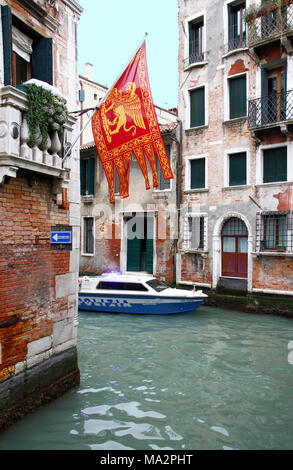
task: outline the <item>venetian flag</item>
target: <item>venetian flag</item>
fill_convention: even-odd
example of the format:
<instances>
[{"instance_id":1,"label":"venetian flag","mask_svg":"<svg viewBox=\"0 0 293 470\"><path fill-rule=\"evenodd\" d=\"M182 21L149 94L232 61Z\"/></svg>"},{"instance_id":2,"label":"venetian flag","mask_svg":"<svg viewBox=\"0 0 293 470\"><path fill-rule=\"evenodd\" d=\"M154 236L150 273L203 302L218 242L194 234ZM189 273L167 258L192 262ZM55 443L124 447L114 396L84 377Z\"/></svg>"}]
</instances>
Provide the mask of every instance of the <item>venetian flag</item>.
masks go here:
<instances>
[{"instance_id":1,"label":"venetian flag","mask_svg":"<svg viewBox=\"0 0 293 470\"><path fill-rule=\"evenodd\" d=\"M129 197L129 174L131 157L133 153L138 162L144 176L146 189L150 189L146 159L147 158L151 167L154 187L158 187L158 180L155 154L157 155L165 181L174 177L173 176L166 150L162 139L150 88L146 56L146 45L144 40L142 45L120 77L113 86L106 98L94 115L92 121L92 127L95 144L108 181L110 196L110 202L114 204L114 167L116 168L119 179L119 192L121 198Z\"/></svg>"}]
</instances>

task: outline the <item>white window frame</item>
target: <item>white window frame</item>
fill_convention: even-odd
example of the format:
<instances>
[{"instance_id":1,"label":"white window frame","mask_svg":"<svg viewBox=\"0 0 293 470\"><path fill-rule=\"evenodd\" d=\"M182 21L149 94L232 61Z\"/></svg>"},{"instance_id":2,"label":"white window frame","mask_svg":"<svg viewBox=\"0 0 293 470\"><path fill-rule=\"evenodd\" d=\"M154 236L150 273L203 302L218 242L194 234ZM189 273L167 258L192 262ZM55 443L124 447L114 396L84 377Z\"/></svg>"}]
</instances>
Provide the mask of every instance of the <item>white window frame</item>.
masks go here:
<instances>
[{"instance_id":1,"label":"white window frame","mask_svg":"<svg viewBox=\"0 0 293 470\"><path fill-rule=\"evenodd\" d=\"M203 51L205 59L206 57L206 10L203 10L196 14L197 15L192 15L186 18L184 22L185 39L184 44L184 55L183 60L189 58L189 23L191 22L195 22L201 18L203 18ZM199 63L194 63L184 68L187 69L194 66L198 64Z\"/></svg>"},{"instance_id":2,"label":"white window frame","mask_svg":"<svg viewBox=\"0 0 293 470\"><path fill-rule=\"evenodd\" d=\"M248 104L249 82L249 77L248 72L240 72L240 73L232 75L227 75L225 76L224 97L224 121L229 121L239 119L246 118L248 114ZM243 116L238 116L240 117L230 119L230 85L229 81L235 78L238 78L245 75L246 77L246 114Z\"/></svg>"},{"instance_id":3,"label":"white window frame","mask_svg":"<svg viewBox=\"0 0 293 470\"><path fill-rule=\"evenodd\" d=\"M236 3L237 0L226 0L223 7L223 17L224 37L224 44L228 44L229 40L229 6L232 4ZM249 1L251 0L243 0L245 1L246 9L250 6L250 3L255 3L255 0ZM240 50L247 49L245 48L239 48L241 49L236 49L229 52L227 55L231 55L230 54ZM247 35L247 30L246 33Z\"/></svg>"},{"instance_id":4,"label":"white window frame","mask_svg":"<svg viewBox=\"0 0 293 470\"><path fill-rule=\"evenodd\" d=\"M208 213L186 213L184 220L184 227L183 248L183 252L204 252L208 251ZM192 236L192 232L190 232L190 220L195 218L199 219L202 218L204 219L203 247L198 248L194 248L191 246Z\"/></svg>"},{"instance_id":5,"label":"white window frame","mask_svg":"<svg viewBox=\"0 0 293 470\"><path fill-rule=\"evenodd\" d=\"M82 216L82 225L81 248L81 252L82 256L86 256L91 257L95 256L95 217L91 216ZM93 253L88 253L84 251L85 242L84 238L85 224L85 219L89 219L89 218L93 219Z\"/></svg>"},{"instance_id":6,"label":"white window frame","mask_svg":"<svg viewBox=\"0 0 293 470\"><path fill-rule=\"evenodd\" d=\"M256 185L273 185L284 184L288 182L293 182L293 142L283 142L281 143L265 145L260 145L256 153ZM263 178L263 151L270 149L279 148L282 147L287 147L287 181L280 181L264 183Z\"/></svg>"},{"instance_id":7,"label":"white window frame","mask_svg":"<svg viewBox=\"0 0 293 470\"><path fill-rule=\"evenodd\" d=\"M186 110L186 117L185 121L187 126L186 129L197 129L199 128L208 126L208 87L207 83L203 83L199 85L191 88L188 88L185 92L185 102L187 103ZM204 105L205 113L205 120L204 124L195 127L191 127L191 118L190 120L191 115L190 96L190 92L200 88L204 88L204 97L205 101Z\"/></svg>"},{"instance_id":8,"label":"white window frame","mask_svg":"<svg viewBox=\"0 0 293 470\"><path fill-rule=\"evenodd\" d=\"M208 154L199 154L201 155L189 156L185 157L185 191L192 191L196 192L205 191L208 189ZM201 159L204 158L205 160L205 187L203 188L191 188L191 161L199 159Z\"/></svg>"},{"instance_id":9,"label":"white window frame","mask_svg":"<svg viewBox=\"0 0 293 470\"><path fill-rule=\"evenodd\" d=\"M230 188L234 188L246 186L250 185L250 152L249 148L245 147L236 147L238 148L233 148L225 150L224 153L224 187ZM246 154L246 184L244 185L229 186L230 174L230 163L229 159L231 154L243 153L245 152Z\"/></svg>"}]
</instances>

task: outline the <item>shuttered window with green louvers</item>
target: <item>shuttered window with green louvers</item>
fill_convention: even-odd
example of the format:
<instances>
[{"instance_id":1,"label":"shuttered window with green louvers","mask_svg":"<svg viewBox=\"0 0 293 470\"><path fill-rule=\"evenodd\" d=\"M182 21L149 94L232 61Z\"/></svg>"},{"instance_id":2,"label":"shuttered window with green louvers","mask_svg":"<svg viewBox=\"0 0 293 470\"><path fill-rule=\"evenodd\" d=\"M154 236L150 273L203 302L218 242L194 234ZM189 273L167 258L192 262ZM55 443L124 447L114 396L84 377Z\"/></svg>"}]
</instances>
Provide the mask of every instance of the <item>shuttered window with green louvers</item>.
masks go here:
<instances>
[{"instance_id":1,"label":"shuttered window with green louvers","mask_svg":"<svg viewBox=\"0 0 293 470\"><path fill-rule=\"evenodd\" d=\"M80 177L81 195L94 195L95 191L94 192L95 186L95 158L86 158L80 160Z\"/></svg>"},{"instance_id":2,"label":"shuttered window with green louvers","mask_svg":"<svg viewBox=\"0 0 293 470\"><path fill-rule=\"evenodd\" d=\"M191 175L190 184L190 189L200 189L205 188L205 158L198 158L200 159L195 159L190 161L190 177Z\"/></svg>"},{"instance_id":3,"label":"shuttered window with green louvers","mask_svg":"<svg viewBox=\"0 0 293 470\"><path fill-rule=\"evenodd\" d=\"M265 183L283 181L287 181L287 147L279 147L277 148L267 149L263 151L263 182Z\"/></svg>"},{"instance_id":4,"label":"shuttered window with green louvers","mask_svg":"<svg viewBox=\"0 0 293 470\"><path fill-rule=\"evenodd\" d=\"M189 91L190 97L190 126L191 128L205 125L205 91L204 86L196 89Z\"/></svg>"},{"instance_id":5,"label":"shuttered window with green louvers","mask_svg":"<svg viewBox=\"0 0 293 470\"><path fill-rule=\"evenodd\" d=\"M247 176L246 178L247 171L246 152L242 152L240 153L230 154L229 157L229 186L246 185L247 183Z\"/></svg>"},{"instance_id":6,"label":"shuttered window with green louvers","mask_svg":"<svg viewBox=\"0 0 293 470\"><path fill-rule=\"evenodd\" d=\"M247 103L246 80L246 75L241 75L241 76L234 78L229 79L230 116L230 119L233 119L241 117L245 117L247 114Z\"/></svg>"}]
</instances>

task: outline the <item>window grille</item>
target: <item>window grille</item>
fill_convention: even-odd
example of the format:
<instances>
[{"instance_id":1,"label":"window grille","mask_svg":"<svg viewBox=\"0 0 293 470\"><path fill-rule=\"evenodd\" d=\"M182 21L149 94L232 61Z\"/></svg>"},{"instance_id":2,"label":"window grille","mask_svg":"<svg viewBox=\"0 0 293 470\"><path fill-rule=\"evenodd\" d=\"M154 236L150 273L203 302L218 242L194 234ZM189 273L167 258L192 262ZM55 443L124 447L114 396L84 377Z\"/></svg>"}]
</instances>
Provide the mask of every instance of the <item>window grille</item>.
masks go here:
<instances>
[{"instance_id":1,"label":"window grille","mask_svg":"<svg viewBox=\"0 0 293 470\"><path fill-rule=\"evenodd\" d=\"M192 216L188 215L185 219L184 232L184 238L183 249L186 251L201 251L207 249L207 218L204 216Z\"/></svg>"},{"instance_id":2,"label":"window grille","mask_svg":"<svg viewBox=\"0 0 293 470\"><path fill-rule=\"evenodd\" d=\"M262 252L263 251L290 252L293 252L293 212L280 211L278 212L274 211L272 212L258 213L256 220L256 251Z\"/></svg>"}]
</instances>

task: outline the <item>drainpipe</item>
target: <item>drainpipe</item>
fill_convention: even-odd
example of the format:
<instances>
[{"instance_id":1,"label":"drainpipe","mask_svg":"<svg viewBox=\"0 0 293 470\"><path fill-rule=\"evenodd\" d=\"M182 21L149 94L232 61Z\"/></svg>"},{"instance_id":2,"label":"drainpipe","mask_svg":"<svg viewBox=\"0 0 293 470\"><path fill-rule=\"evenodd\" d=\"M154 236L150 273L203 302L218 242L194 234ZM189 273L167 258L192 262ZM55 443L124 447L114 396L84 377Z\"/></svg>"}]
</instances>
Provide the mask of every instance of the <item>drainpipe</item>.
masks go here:
<instances>
[{"instance_id":1,"label":"drainpipe","mask_svg":"<svg viewBox=\"0 0 293 470\"><path fill-rule=\"evenodd\" d=\"M182 122L180 119L176 119L179 124L179 139L176 139L177 145L177 182L176 180L177 186L176 196L177 228L177 235L174 241L174 271L173 278L175 285L177 282L177 273L176 275L177 267L177 260L178 242L180 230L180 213L181 193L182 171Z\"/></svg>"}]
</instances>

